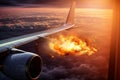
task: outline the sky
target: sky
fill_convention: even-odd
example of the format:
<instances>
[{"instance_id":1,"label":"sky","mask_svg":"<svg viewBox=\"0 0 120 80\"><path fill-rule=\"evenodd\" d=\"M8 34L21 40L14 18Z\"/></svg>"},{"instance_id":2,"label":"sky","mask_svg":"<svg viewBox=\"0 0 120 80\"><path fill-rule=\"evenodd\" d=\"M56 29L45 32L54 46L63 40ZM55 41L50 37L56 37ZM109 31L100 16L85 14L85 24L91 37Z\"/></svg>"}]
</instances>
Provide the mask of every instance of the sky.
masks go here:
<instances>
[{"instance_id":1,"label":"sky","mask_svg":"<svg viewBox=\"0 0 120 80\"><path fill-rule=\"evenodd\" d=\"M54 3L52 4L66 5L70 3L71 3L72 0L0 0L0 5L13 5L27 3L34 4L38 3L36 4L49 4ZM80 7L86 7L99 8L111 8L111 0L76 0L78 4L77 6Z\"/></svg>"},{"instance_id":2,"label":"sky","mask_svg":"<svg viewBox=\"0 0 120 80\"><path fill-rule=\"evenodd\" d=\"M98 52L91 56L84 55L80 56L74 56L70 55L66 56L51 58L48 54L44 54L41 52L40 54L43 60L43 66L40 78L38 79L41 80L106 80L107 76L109 51L109 45L110 39L108 35L110 34L109 29L110 25L109 23L110 17L102 12L102 14L98 11L93 11L89 13L88 11L84 11L86 12L79 10L81 11L77 13L77 17L76 17L78 21L77 23L77 27L74 28L66 31L62 33L56 34L56 36L63 33L67 35L68 34L73 33L78 34L78 35L81 39L82 37L86 39L94 44L98 50ZM30 22L31 24L33 23L29 20L27 19L34 19L39 21L39 19L44 18L44 15L50 15L51 10L47 10L43 8L41 8L45 10L36 9L32 10L30 10L34 8L23 8L19 10L20 9L16 8L17 10L11 9L5 8L15 14L13 15L21 15L24 17L17 17L21 19L19 19L18 23L22 23L21 24L26 22L26 23ZM27 3L34 4L32 3L43 4L53 4L66 5L71 2L69 1L71 0L0 0L0 4L3 5L3 4L7 6L10 5L20 4ZM105 0L77 0L77 6L82 7L101 8L109 8L109 1ZM62 12L61 15L59 14L56 15L56 13L60 11L61 12L62 10L57 11L54 9L54 11L52 11L52 15L54 15L47 18L51 20L48 22L51 23L51 24L57 22L50 22L50 21L54 21L52 19L56 18L57 19L60 15L64 18ZM8 13L4 13L5 17L7 17L10 15L9 12ZM0 74L0 80L10 80L8 79L3 79L4 77L1 79L1 72ZM12 16L13 20L14 18L16 22L16 16ZM108 16L108 18L104 17L103 18L98 16ZM45 12L50 11L48 14L44 14ZM48 50L40 50L42 51L46 51ZM24 19L27 20L29 21L24 21ZM49 54L52 53L48 51ZM34 12L35 10L35 13L31 13ZM57 21L60 22L60 20ZM8 19L10 18L5 18ZM106 41L107 39L107 43Z\"/></svg>"}]
</instances>

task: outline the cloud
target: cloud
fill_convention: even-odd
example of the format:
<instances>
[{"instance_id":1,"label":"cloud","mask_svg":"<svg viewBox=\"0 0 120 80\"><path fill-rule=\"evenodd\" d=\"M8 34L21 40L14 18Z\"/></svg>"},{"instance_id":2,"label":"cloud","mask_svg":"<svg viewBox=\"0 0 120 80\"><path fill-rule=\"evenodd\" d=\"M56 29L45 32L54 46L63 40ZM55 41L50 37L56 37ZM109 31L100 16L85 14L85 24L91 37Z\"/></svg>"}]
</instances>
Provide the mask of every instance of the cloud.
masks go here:
<instances>
[{"instance_id":1,"label":"cloud","mask_svg":"<svg viewBox=\"0 0 120 80\"><path fill-rule=\"evenodd\" d=\"M62 80L80 80L76 78L67 78L65 79L59 79ZM83 80L82 78L81 80Z\"/></svg>"},{"instance_id":2,"label":"cloud","mask_svg":"<svg viewBox=\"0 0 120 80\"><path fill-rule=\"evenodd\" d=\"M58 67L54 67L54 68L49 70L45 67L43 67L43 72L41 74L40 80L44 80L42 79L47 80L49 80L47 79L52 80L57 79L65 77L65 76L67 73L66 69L64 67L60 66Z\"/></svg>"},{"instance_id":3,"label":"cloud","mask_svg":"<svg viewBox=\"0 0 120 80\"><path fill-rule=\"evenodd\" d=\"M104 68L103 66L95 65L94 65L90 59L91 58L93 57L83 57L85 56L79 57L74 57L76 56L70 57L70 56L68 57L56 58L53 60L51 60L51 63L47 63L47 64L43 66L42 72L40 77L39 80L99 80L103 79L101 80L106 80L106 78L104 74L105 73ZM88 60L85 59L86 58L88 58ZM98 58L101 59L103 58ZM99 62L94 62L97 63ZM85 60L84 62L84 58Z\"/></svg>"}]
</instances>

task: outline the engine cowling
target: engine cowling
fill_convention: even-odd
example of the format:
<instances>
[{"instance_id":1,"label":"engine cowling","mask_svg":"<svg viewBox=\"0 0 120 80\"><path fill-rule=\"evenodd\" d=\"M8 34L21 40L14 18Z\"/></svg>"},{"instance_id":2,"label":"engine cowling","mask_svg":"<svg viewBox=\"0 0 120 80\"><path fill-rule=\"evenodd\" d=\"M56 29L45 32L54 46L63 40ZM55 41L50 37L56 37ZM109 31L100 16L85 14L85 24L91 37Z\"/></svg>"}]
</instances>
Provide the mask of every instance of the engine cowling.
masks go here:
<instances>
[{"instance_id":1,"label":"engine cowling","mask_svg":"<svg viewBox=\"0 0 120 80\"><path fill-rule=\"evenodd\" d=\"M39 56L36 54L29 52L25 52L19 53L19 52L17 53L8 55L5 60L4 63L3 72L8 76L13 79L18 80L29 80L38 79L40 75L42 63L40 56Z\"/></svg>"}]
</instances>

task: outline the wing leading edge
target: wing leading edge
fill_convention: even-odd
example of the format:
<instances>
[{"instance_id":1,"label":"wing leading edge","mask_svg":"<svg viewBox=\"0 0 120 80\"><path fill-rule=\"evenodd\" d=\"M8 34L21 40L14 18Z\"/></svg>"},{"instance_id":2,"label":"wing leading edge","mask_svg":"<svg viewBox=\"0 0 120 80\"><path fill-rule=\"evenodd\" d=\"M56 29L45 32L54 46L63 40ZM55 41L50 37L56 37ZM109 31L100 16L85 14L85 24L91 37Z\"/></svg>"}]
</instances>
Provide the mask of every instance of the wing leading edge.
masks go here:
<instances>
[{"instance_id":1,"label":"wing leading edge","mask_svg":"<svg viewBox=\"0 0 120 80\"><path fill-rule=\"evenodd\" d=\"M5 51L9 49L10 48L12 48L20 46L26 44L35 40L39 39L39 37L43 37L56 33L70 28L74 26L74 19L75 7L76 3L74 0L69 11L69 13L67 17L66 22L63 26L51 29L39 32L34 33L21 36L17 37L4 40L1 40L0 43L0 53Z\"/></svg>"}]
</instances>

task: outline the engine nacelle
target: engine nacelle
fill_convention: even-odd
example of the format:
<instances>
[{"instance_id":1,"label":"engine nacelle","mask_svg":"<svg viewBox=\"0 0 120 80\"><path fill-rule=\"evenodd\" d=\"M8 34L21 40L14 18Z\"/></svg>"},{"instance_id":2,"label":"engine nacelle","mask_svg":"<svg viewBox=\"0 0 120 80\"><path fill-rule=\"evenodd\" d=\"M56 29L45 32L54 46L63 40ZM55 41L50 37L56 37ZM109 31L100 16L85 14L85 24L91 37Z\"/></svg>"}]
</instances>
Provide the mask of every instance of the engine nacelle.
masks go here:
<instances>
[{"instance_id":1,"label":"engine nacelle","mask_svg":"<svg viewBox=\"0 0 120 80\"><path fill-rule=\"evenodd\" d=\"M18 80L29 80L38 79L40 75L42 63L41 58L36 54L29 52L22 52L22 53L18 51L18 53L8 55L5 60L4 63L3 72L8 76L13 79Z\"/></svg>"}]
</instances>

